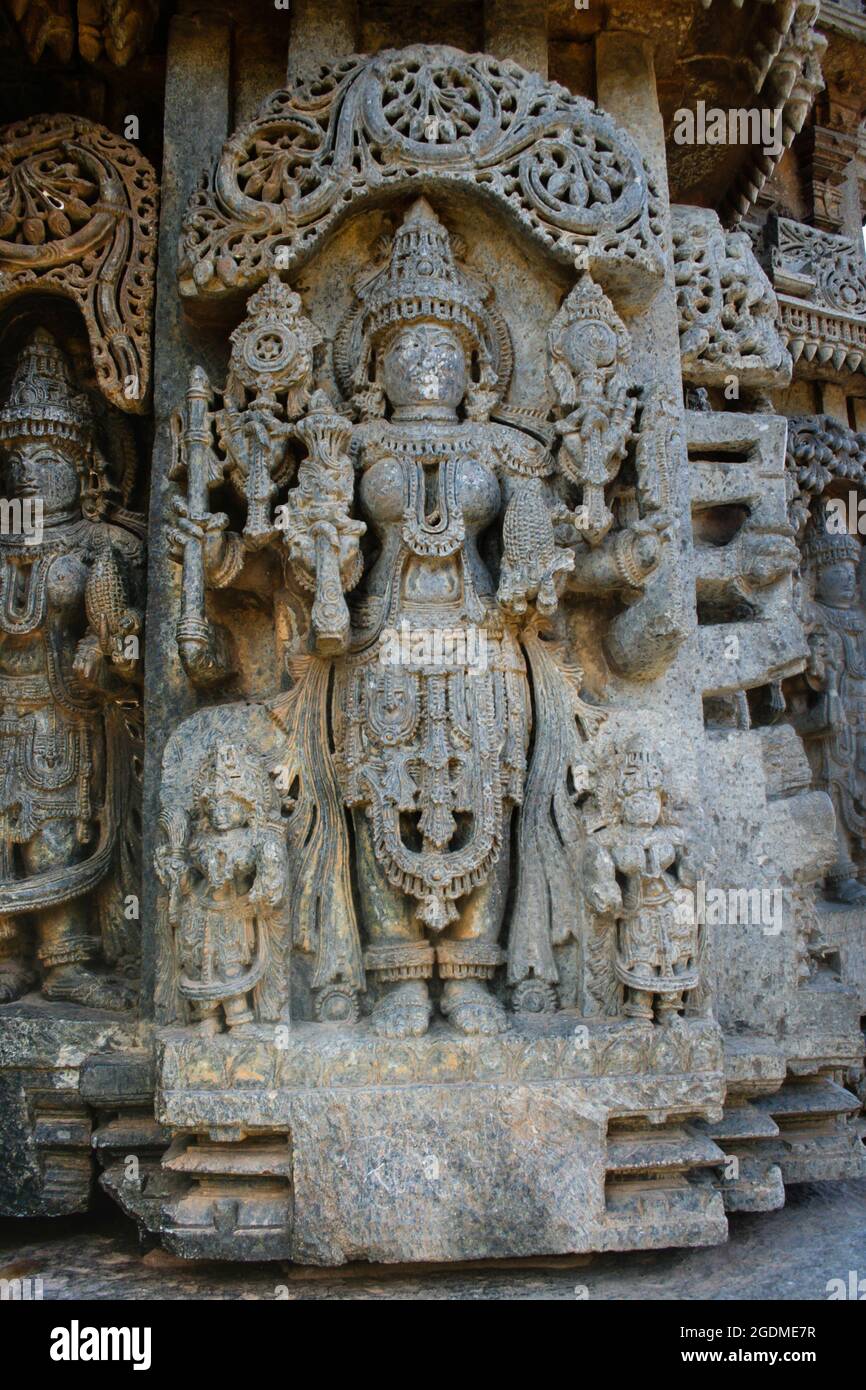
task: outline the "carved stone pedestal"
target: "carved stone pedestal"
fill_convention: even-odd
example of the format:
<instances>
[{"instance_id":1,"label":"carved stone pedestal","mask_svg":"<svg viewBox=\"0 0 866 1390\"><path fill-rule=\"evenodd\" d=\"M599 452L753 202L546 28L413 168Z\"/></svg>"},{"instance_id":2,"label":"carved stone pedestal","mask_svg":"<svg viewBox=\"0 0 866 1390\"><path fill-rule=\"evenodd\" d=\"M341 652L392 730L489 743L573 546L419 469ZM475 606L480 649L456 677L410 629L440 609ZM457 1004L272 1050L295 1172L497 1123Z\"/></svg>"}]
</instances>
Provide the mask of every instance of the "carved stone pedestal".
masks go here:
<instances>
[{"instance_id":1,"label":"carved stone pedestal","mask_svg":"<svg viewBox=\"0 0 866 1390\"><path fill-rule=\"evenodd\" d=\"M104 1182L143 1226L158 1230L165 1246L183 1255L243 1259L282 1258L323 1266L361 1259L386 1262L435 1261L713 1243L726 1238L723 1202L707 1176L725 1160L721 1149L693 1126L697 1117L718 1117L723 1089L720 1037L715 1025L694 1020L663 1029L619 1022L585 1024L566 1011L546 1020L519 1021L508 1034L494 1038L460 1038L440 1023L425 1038L398 1042L377 1038L367 1026L303 1025L208 1038L188 1029L165 1031L160 1046L157 1110L161 1122L182 1135L143 1183L126 1183L116 1167Z\"/></svg>"},{"instance_id":2,"label":"carved stone pedestal","mask_svg":"<svg viewBox=\"0 0 866 1390\"><path fill-rule=\"evenodd\" d=\"M0 1154L0 1215L35 1216L63 1215L87 1209L95 1172L94 1153L101 1119L114 1122L121 1110L139 1103L146 1115L148 1067L137 1023L118 1013L90 1010L67 1004L50 1004L33 994L15 1004L0 1006L0 1112L3 1118ZM133 1136L126 1134L122 1146L126 1154L137 1151ZM117 1085L117 1068L123 1069L124 1081ZM151 1117L146 1122L150 1132L156 1129Z\"/></svg>"}]
</instances>

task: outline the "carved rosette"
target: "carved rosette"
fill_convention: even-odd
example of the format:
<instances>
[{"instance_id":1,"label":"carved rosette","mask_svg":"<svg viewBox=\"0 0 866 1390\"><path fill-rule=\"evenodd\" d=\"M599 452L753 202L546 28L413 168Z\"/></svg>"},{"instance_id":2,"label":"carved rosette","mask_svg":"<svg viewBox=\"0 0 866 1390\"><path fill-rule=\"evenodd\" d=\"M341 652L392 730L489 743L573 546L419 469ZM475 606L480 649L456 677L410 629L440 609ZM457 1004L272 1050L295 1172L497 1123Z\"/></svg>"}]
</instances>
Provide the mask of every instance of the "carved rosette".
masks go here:
<instances>
[{"instance_id":1,"label":"carved rosette","mask_svg":"<svg viewBox=\"0 0 866 1390\"><path fill-rule=\"evenodd\" d=\"M185 296L217 296L258 285L273 267L290 271L304 262L348 213L384 189L409 193L463 184L491 200L514 223L559 260L584 264L605 288L615 287L623 302L646 303L658 289L663 271L662 207L640 153L628 134L586 100L508 61L446 47L421 45L371 56L352 56L319 71L315 79L272 94L251 123L228 139L215 169L193 196L185 219L180 250L180 290Z\"/></svg>"},{"instance_id":2,"label":"carved rosette","mask_svg":"<svg viewBox=\"0 0 866 1390\"><path fill-rule=\"evenodd\" d=\"M94 122L67 115L44 115L8 126L0 132L0 307L19 296L36 291L57 294L72 300L81 312L88 332L97 381L106 398L125 412L144 413L150 388L151 316L153 296L158 190L154 170L135 147Z\"/></svg>"}]
</instances>

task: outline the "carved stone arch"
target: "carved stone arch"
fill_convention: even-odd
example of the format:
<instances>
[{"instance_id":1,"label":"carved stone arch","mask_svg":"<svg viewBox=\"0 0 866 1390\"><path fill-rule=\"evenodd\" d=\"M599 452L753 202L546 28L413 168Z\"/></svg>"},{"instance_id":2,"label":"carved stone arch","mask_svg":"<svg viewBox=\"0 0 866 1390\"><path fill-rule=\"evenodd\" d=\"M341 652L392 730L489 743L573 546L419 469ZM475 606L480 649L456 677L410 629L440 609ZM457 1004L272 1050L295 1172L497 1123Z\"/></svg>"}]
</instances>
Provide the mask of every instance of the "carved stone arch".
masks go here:
<instances>
[{"instance_id":1,"label":"carved stone arch","mask_svg":"<svg viewBox=\"0 0 866 1390\"><path fill-rule=\"evenodd\" d=\"M68 298L79 308L86 326L97 382L106 399L124 411L141 415L147 411L151 372L151 344L158 195L157 179L151 165L135 147L102 126L76 115L39 115L0 130L0 309L18 297L36 292Z\"/></svg>"},{"instance_id":2,"label":"carved stone arch","mask_svg":"<svg viewBox=\"0 0 866 1390\"><path fill-rule=\"evenodd\" d=\"M646 305L660 285L664 266L662 206L643 158L630 136L588 100L509 61L443 46L418 45L373 56L351 56L268 98L253 121L228 138L215 167L192 196L183 226L179 262L180 292L189 299L213 299L256 288L272 269L297 270L352 211L386 201L395 194L458 192L490 200L522 233L558 261L583 267L625 306Z\"/></svg>"}]
</instances>

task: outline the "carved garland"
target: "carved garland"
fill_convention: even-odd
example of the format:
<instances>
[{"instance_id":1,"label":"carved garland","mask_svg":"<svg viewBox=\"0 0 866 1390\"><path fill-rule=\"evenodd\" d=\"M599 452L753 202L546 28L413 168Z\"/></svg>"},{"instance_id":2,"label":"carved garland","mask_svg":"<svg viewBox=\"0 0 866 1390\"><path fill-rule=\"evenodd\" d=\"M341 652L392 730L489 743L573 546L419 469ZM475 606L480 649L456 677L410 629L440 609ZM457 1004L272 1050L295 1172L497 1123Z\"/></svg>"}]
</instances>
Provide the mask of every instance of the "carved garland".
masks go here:
<instances>
[{"instance_id":1,"label":"carved garland","mask_svg":"<svg viewBox=\"0 0 866 1390\"><path fill-rule=\"evenodd\" d=\"M353 207L388 190L408 193L461 183L497 203L518 226L560 260L572 263L577 256L599 282L634 304L648 302L661 282L664 261L662 208L638 148L627 134L588 101L508 61L446 47L421 45L372 57L350 56L287 91L274 92L251 123L228 139L214 171L192 197L182 230L179 276L182 295L217 296L258 286L272 269L290 270L304 262Z\"/></svg>"},{"instance_id":2,"label":"carved garland","mask_svg":"<svg viewBox=\"0 0 866 1390\"><path fill-rule=\"evenodd\" d=\"M44 291L70 298L82 313L88 332L97 380L106 398L124 411L144 413L150 385L151 314L153 294L158 187L152 166L131 144L91 121L67 115L42 115L5 127L0 133L0 309L11 300L31 291Z\"/></svg>"},{"instance_id":3,"label":"carved garland","mask_svg":"<svg viewBox=\"0 0 866 1390\"><path fill-rule=\"evenodd\" d=\"M789 511L793 522L801 531L809 520L812 501L821 497L828 485L838 480L847 481L861 489L866 489L866 433L854 431L826 414L793 418L789 422L786 462L789 480Z\"/></svg>"}]
</instances>

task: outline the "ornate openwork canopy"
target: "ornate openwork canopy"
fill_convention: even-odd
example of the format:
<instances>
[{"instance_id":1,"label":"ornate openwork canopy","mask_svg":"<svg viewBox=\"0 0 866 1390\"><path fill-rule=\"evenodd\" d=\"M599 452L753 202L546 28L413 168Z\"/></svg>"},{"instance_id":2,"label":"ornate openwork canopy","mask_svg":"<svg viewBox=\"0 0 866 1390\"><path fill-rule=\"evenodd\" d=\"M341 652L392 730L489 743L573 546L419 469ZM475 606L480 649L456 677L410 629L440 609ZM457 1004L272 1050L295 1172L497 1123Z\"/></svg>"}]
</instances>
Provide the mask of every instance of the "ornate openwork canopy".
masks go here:
<instances>
[{"instance_id":1,"label":"ornate openwork canopy","mask_svg":"<svg viewBox=\"0 0 866 1390\"><path fill-rule=\"evenodd\" d=\"M158 196L156 177L149 163L134 146L86 118L44 114L0 130L0 308L12 299L38 290L72 299L82 314L89 336L97 382L108 400L128 412L143 413L150 389L150 349Z\"/></svg>"},{"instance_id":2,"label":"ornate openwork canopy","mask_svg":"<svg viewBox=\"0 0 866 1390\"><path fill-rule=\"evenodd\" d=\"M269 96L254 121L228 139L215 169L192 198L183 226L179 276L182 295L212 297L257 286L272 268L292 269L303 263L350 211L391 194L459 187L493 201L520 230L561 261L585 264L602 284L632 303L646 303L657 290L663 271L661 205L640 152L628 134L589 102L509 61L441 46L420 45L370 56L352 56L320 70L317 76Z\"/></svg>"}]
</instances>

